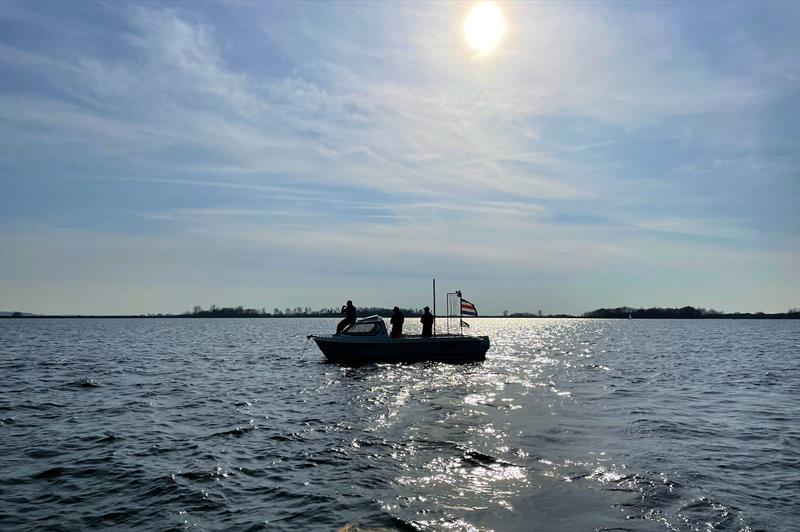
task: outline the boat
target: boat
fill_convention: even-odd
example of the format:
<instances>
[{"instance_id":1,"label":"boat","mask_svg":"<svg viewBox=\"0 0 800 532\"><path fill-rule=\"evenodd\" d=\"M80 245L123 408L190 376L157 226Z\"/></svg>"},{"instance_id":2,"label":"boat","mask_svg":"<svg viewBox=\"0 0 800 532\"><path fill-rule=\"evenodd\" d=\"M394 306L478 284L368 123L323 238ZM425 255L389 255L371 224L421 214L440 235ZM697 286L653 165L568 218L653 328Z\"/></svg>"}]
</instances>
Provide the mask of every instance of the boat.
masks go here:
<instances>
[{"instance_id":1,"label":"boat","mask_svg":"<svg viewBox=\"0 0 800 532\"><path fill-rule=\"evenodd\" d=\"M416 362L420 361L465 362L480 361L484 360L490 345L488 336L469 336L461 334L447 334L425 337L417 335L403 335L399 338L390 338L384 320L379 316L375 315L360 319L344 328L341 333L334 335L309 335L329 361L350 364L362 364L374 362Z\"/></svg>"}]
</instances>

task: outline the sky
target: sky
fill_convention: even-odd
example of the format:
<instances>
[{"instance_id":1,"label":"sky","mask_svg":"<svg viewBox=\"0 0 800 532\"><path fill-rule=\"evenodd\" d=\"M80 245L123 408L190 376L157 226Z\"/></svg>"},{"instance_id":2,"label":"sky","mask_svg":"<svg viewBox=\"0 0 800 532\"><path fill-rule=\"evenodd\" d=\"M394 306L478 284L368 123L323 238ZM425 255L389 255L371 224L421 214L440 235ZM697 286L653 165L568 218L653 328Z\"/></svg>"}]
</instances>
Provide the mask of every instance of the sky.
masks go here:
<instances>
[{"instance_id":1,"label":"sky","mask_svg":"<svg viewBox=\"0 0 800 532\"><path fill-rule=\"evenodd\" d=\"M391 2L0 2L0 309L39 313L113 314L183 312L195 306L338 307L351 298L357 306L418 307L431 304L431 279L436 278L440 306L446 292L460 289L482 314L509 312L579 313L601 307L695 306L728 311L784 312L800 306L800 2L499 2L507 28L498 46L484 55L469 48L462 30L471 3Z\"/></svg>"}]
</instances>

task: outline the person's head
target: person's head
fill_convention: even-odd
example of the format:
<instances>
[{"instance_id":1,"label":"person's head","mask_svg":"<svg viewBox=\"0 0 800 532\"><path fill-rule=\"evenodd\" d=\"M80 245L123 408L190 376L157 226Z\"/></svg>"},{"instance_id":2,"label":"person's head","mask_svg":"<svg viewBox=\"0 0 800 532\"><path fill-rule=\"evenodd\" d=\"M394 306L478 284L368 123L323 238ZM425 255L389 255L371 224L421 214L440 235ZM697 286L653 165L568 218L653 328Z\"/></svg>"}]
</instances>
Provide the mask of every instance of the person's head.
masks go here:
<instances>
[{"instance_id":1,"label":"person's head","mask_svg":"<svg viewBox=\"0 0 800 532\"><path fill-rule=\"evenodd\" d=\"M431 312L430 311L430 308L427 306L424 307L424 312L427 313Z\"/></svg>"},{"instance_id":2,"label":"person's head","mask_svg":"<svg viewBox=\"0 0 800 532\"><path fill-rule=\"evenodd\" d=\"M346 306L353 306L353 304L351 300L348 300L346 304L348 305Z\"/></svg>"},{"instance_id":3,"label":"person's head","mask_svg":"<svg viewBox=\"0 0 800 532\"><path fill-rule=\"evenodd\" d=\"M400 308L399 310L399 307L395 306L393 309L394 312L399 312Z\"/></svg>"}]
</instances>

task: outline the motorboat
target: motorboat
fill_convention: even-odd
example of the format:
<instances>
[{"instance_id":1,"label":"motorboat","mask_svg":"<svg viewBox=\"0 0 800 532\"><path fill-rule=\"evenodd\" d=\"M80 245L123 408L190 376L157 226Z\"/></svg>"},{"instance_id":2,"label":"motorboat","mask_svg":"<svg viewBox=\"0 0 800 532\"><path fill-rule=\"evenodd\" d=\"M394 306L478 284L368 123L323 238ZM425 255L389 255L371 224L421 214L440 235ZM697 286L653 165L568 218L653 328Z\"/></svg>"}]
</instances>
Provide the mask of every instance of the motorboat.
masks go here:
<instances>
[{"instance_id":1,"label":"motorboat","mask_svg":"<svg viewBox=\"0 0 800 532\"><path fill-rule=\"evenodd\" d=\"M424 337L419 335L403 335L398 338L390 338L384 320L379 316L375 315L360 319L344 328L338 335L309 335L329 361L353 364L360 364L374 362L411 362L424 361L467 362L484 360L490 345L488 336L472 336L460 334L447 334Z\"/></svg>"}]
</instances>

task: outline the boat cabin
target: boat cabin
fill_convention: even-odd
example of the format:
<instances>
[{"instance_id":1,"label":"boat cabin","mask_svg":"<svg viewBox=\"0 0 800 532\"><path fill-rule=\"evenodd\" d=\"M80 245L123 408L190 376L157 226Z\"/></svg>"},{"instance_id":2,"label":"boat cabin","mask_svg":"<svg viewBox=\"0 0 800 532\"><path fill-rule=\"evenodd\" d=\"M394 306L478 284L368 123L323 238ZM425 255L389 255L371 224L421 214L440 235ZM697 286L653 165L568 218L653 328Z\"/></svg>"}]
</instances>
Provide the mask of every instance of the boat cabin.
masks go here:
<instances>
[{"instance_id":1,"label":"boat cabin","mask_svg":"<svg viewBox=\"0 0 800 532\"><path fill-rule=\"evenodd\" d=\"M344 336L388 336L386 326L383 320L380 316L375 315L359 319L354 323L344 328L340 334Z\"/></svg>"}]
</instances>

